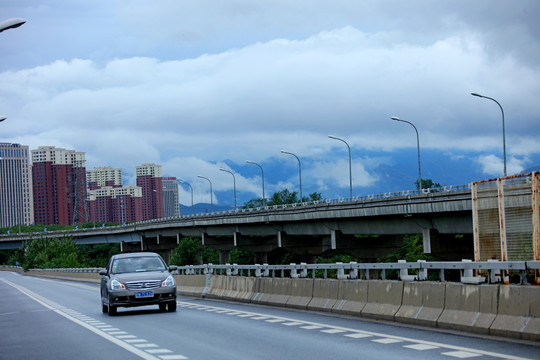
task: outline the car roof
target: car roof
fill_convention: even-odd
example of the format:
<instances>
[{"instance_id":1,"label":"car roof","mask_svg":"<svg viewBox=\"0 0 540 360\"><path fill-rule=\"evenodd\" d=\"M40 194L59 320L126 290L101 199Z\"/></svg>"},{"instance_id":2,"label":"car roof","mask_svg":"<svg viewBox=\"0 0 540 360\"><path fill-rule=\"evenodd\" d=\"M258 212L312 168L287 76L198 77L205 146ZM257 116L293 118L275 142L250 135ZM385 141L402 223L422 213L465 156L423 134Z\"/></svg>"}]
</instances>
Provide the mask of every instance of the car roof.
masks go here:
<instances>
[{"instance_id":1,"label":"car roof","mask_svg":"<svg viewBox=\"0 0 540 360\"><path fill-rule=\"evenodd\" d=\"M150 252L135 252L133 253L123 253L114 255L112 256L116 259L123 258L144 257L160 257L160 255L156 253Z\"/></svg>"}]
</instances>

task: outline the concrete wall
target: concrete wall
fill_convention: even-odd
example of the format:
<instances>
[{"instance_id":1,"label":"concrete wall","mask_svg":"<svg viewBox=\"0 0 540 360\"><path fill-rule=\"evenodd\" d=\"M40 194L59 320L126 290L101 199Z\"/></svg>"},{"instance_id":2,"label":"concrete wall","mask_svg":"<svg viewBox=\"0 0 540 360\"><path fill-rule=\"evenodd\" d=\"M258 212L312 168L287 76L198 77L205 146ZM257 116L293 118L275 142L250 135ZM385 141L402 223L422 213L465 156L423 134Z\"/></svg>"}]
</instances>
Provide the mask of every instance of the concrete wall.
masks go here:
<instances>
[{"instance_id":1,"label":"concrete wall","mask_svg":"<svg viewBox=\"0 0 540 360\"><path fill-rule=\"evenodd\" d=\"M444 282L408 282L384 280L293 279L289 278L261 278L234 276L211 275L207 297L268 305L344 314L367 318L393 321L424 326L531 340L540 341L540 287L523 285L519 286L507 285L472 285ZM184 288L182 284L185 280L178 280L180 295L193 295L193 289ZM196 296L200 298L205 285L205 281L199 277ZM176 279L193 277L193 275L182 275Z\"/></svg>"},{"instance_id":2,"label":"concrete wall","mask_svg":"<svg viewBox=\"0 0 540 360\"><path fill-rule=\"evenodd\" d=\"M88 272L56 272L34 271L28 271L24 274L30 275L39 276L58 279L69 280L73 280L86 282L99 283L101 282L101 277L98 273Z\"/></svg>"}]
</instances>

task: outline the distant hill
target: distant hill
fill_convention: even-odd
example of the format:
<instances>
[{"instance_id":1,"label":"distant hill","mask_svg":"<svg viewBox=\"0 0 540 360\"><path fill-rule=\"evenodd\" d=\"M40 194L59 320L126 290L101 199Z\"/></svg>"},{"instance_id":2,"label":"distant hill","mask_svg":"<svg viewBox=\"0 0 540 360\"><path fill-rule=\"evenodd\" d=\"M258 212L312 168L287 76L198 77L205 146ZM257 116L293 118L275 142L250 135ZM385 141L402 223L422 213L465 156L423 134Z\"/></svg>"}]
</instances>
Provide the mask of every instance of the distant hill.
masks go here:
<instances>
[{"instance_id":1,"label":"distant hill","mask_svg":"<svg viewBox=\"0 0 540 360\"><path fill-rule=\"evenodd\" d=\"M191 215L193 211L193 214L208 213L212 212L211 211L211 204L203 203L198 203L193 205L193 210L192 210L191 206L186 206L182 204L180 204L180 214L183 215ZM213 204L213 211L215 212L219 212L228 210L232 210L233 209L229 206L223 206Z\"/></svg>"}]
</instances>

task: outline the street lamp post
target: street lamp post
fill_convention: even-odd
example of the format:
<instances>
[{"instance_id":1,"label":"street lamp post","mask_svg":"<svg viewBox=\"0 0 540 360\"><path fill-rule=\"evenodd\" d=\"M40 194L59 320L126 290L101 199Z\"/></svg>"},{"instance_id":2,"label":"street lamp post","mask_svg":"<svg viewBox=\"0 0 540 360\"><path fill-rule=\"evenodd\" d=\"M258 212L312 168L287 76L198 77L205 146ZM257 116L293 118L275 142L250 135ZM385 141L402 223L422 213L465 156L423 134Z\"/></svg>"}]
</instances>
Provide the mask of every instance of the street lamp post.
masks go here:
<instances>
[{"instance_id":1,"label":"street lamp post","mask_svg":"<svg viewBox=\"0 0 540 360\"><path fill-rule=\"evenodd\" d=\"M233 178L234 198L234 207L235 211L237 209L236 194L236 185L235 176L233 172L226 169L221 168L218 170L225 172L227 172L231 174Z\"/></svg>"},{"instance_id":2,"label":"street lamp post","mask_svg":"<svg viewBox=\"0 0 540 360\"><path fill-rule=\"evenodd\" d=\"M293 153L283 150L281 150L281 153L288 154L293 156L298 160L299 170L299 176L300 194L300 202L304 201L303 200L302 192L302 188L301 169L301 163L299 157Z\"/></svg>"},{"instance_id":3,"label":"street lamp post","mask_svg":"<svg viewBox=\"0 0 540 360\"><path fill-rule=\"evenodd\" d=\"M16 28L24 24L26 21L20 18L13 18L4 21L0 23L0 32L2 32L6 30Z\"/></svg>"},{"instance_id":4,"label":"street lamp post","mask_svg":"<svg viewBox=\"0 0 540 360\"><path fill-rule=\"evenodd\" d=\"M471 95L478 97L487 99L491 100L496 103L499 107L501 111L502 115L502 123L503 143L503 152L504 172L504 176L507 176L506 155L505 133L505 122L504 111L502 107L498 101L490 97L484 96L477 93L471 93Z\"/></svg>"},{"instance_id":5,"label":"street lamp post","mask_svg":"<svg viewBox=\"0 0 540 360\"><path fill-rule=\"evenodd\" d=\"M264 178L264 171L261 165L255 162L248 160L246 160L246 163L257 165L261 170L262 176L262 197L264 203L265 197Z\"/></svg>"},{"instance_id":6,"label":"street lamp post","mask_svg":"<svg viewBox=\"0 0 540 360\"><path fill-rule=\"evenodd\" d=\"M199 178L200 178L204 179L208 181L210 185L211 204L211 213L213 213L213 200L212 185L211 180L206 177L199 175L196 176Z\"/></svg>"},{"instance_id":7,"label":"street lamp post","mask_svg":"<svg viewBox=\"0 0 540 360\"><path fill-rule=\"evenodd\" d=\"M179 180L180 183L185 184L190 187L191 193L191 213L193 216L193 190L192 186L188 183L182 180Z\"/></svg>"},{"instance_id":8,"label":"street lamp post","mask_svg":"<svg viewBox=\"0 0 540 360\"><path fill-rule=\"evenodd\" d=\"M348 148L349 158L349 166L350 194L350 198L352 201L352 163L351 150L349 145L344 139L330 135L328 135L329 138L341 141L346 144L347 148Z\"/></svg>"},{"instance_id":9,"label":"street lamp post","mask_svg":"<svg viewBox=\"0 0 540 360\"><path fill-rule=\"evenodd\" d=\"M419 171L418 180L418 189L421 193L422 189L422 182L421 171L420 152L419 135L416 126L412 123L408 121L400 119L400 118L393 116L395 117L391 117L392 120L403 122L410 124L414 129L416 133L417 141L418 162L418 173Z\"/></svg>"}]
</instances>

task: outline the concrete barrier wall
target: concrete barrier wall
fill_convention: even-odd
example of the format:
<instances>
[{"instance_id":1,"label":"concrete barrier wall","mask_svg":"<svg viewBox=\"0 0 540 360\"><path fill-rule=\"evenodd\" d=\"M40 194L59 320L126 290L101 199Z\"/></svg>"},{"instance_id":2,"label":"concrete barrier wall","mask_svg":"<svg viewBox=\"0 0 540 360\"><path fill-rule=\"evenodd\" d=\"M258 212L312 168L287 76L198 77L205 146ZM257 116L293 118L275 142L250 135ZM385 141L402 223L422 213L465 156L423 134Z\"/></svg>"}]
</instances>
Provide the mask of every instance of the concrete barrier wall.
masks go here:
<instances>
[{"instance_id":1,"label":"concrete barrier wall","mask_svg":"<svg viewBox=\"0 0 540 360\"><path fill-rule=\"evenodd\" d=\"M177 293L180 295L194 297L202 297L202 293L206 285L206 275L174 275L177 285Z\"/></svg>"},{"instance_id":2,"label":"concrete barrier wall","mask_svg":"<svg viewBox=\"0 0 540 360\"><path fill-rule=\"evenodd\" d=\"M403 292L402 303L399 309L395 315L395 320L406 323L419 325L436 327L438 319L443 311L445 303L446 289L445 283L415 282L407 282L403 284Z\"/></svg>"},{"instance_id":3,"label":"concrete barrier wall","mask_svg":"<svg viewBox=\"0 0 540 360\"><path fill-rule=\"evenodd\" d=\"M258 278L258 292L255 293L251 300L252 302L266 305L281 306L285 306L285 305L291 296L292 282L296 279L282 278Z\"/></svg>"},{"instance_id":4,"label":"concrete barrier wall","mask_svg":"<svg viewBox=\"0 0 540 360\"><path fill-rule=\"evenodd\" d=\"M491 334L504 336L510 334L512 336L530 340L540 340L540 293L537 287L528 287L507 285L499 287L499 298L497 315L490 328Z\"/></svg>"},{"instance_id":5,"label":"concrete barrier wall","mask_svg":"<svg viewBox=\"0 0 540 360\"><path fill-rule=\"evenodd\" d=\"M339 285L337 299L338 299L332 308L332 312L350 315L360 316L368 300L368 288L370 281L360 280L358 281L342 280L338 283ZM321 283L321 287L325 285Z\"/></svg>"},{"instance_id":6,"label":"concrete barrier wall","mask_svg":"<svg viewBox=\"0 0 540 360\"><path fill-rule=\"evenodd\" d=\"M227 300L239 301L244 302L250 302L254 294L257 290L257 285L256 278L250 277L240 277L222 276L225 278L222 283L226 290L222 295L222 299Z\"/></svg>"},{"instance_id":7,"label":"concrete barrier wall","mask_svg":"<svg viewBox=\"0 0 540 360\"><path fill-rule=\"evenodd\" d=\"M29 271L25 273L29 275L39 276L57 279L68 280L85 281L83 282L100 283L101 281L101 277L98 273L82 272L78 273L74 272L73 273L63 272L53 272Z\"/></svg>"},{"instance_id":8,"label":"concrete barrier wall","mask_svg":"<svg viewBox=\"0 0 540 360\"><path fill-rule=\"evenodd\" d=\"M394 321L425 326L518 338L540 341L540 286L481 285L470 285L457 283L435 282L409 282L382 280L293 279L287 278L260 278L213 275L211 279L209 293L211 297L269 305L331 312L375 319Z\"/></svg>"},{"instance_id":9,"label":"concrete barrier wall","mask_svg":"<svg viewBox=\"0 0 540 360\"><path fill-rule=\"evenodd\" d=\"M481 285L483 286L454 283L446 283L446 291L444 308L442 314L437 320L437 326L442 328L486 334L490 334L490 328L496 316L497 312L498 293L500 285Z\"/></svg>"},{"instance_id":10,"label":"concrete barrier wall","mask_svg":"<svg viewBox=\"0 0 540 360\"><path fill-rule=\"evenodd\" d=\"M302 279L286 279L290 281L290 292L291 296L286 300L286 306L293 308L306 309L313 297L313 285L314 279L308 279L304 278Z\"/></svg>"},{"instance_id":11,"label":"concrete barrier wall","mask_svg":"<svg viewBox=\"0 0 540 360\"><path fill-rule=\"evenodd\" d=\"M309 302L307 306L308 310L323 311L331 311L338 301L339 297L340 280L313 279L313 292L312 297Z\"/></svg>"},{"instance_id":12,"label":"concrete barrier wall","mask_svg":"<svg viewBox=\"0 0 540 360\"><path fill-rule=\"evenodd\" d=\"M384 320L394 320L394 316L399 309L402 303L402 299L404 282L400 281L382 280L374 280L369 282L367 302L361 312L361 316L369 318Z\"/></svg>"}]
</instances>

